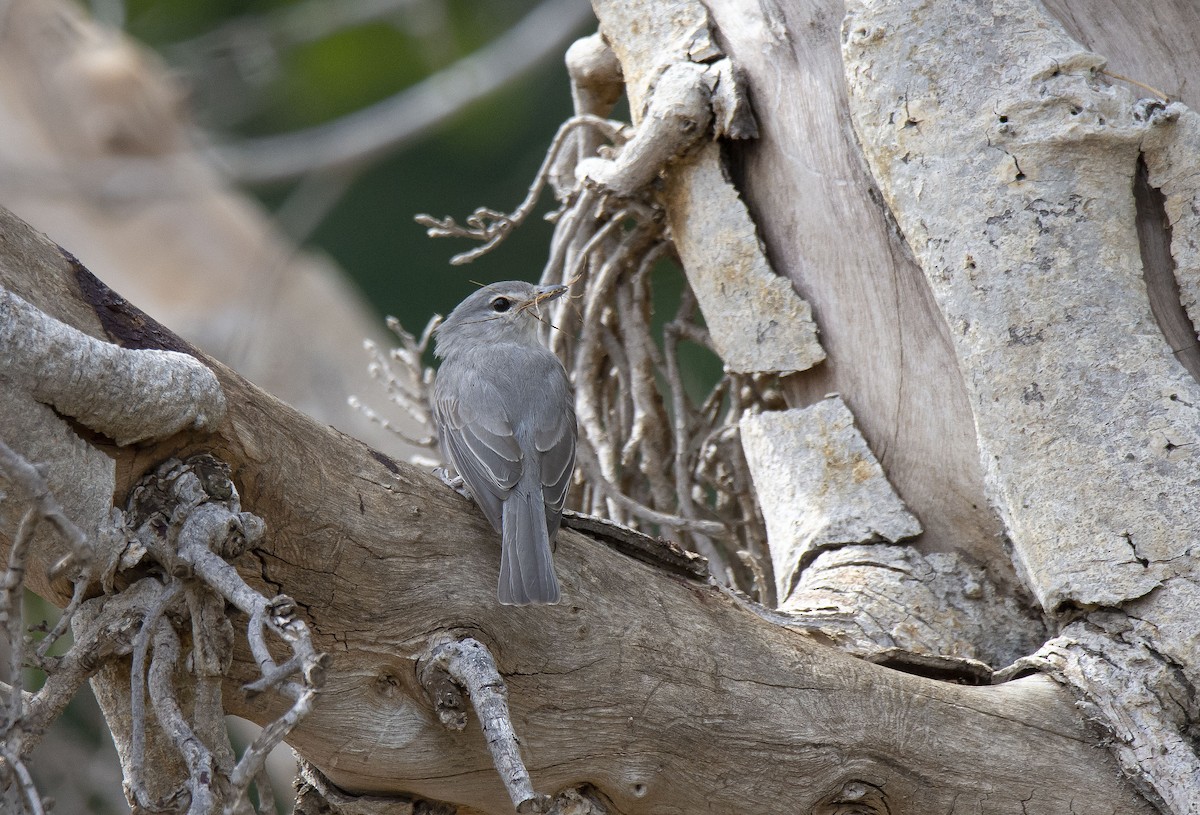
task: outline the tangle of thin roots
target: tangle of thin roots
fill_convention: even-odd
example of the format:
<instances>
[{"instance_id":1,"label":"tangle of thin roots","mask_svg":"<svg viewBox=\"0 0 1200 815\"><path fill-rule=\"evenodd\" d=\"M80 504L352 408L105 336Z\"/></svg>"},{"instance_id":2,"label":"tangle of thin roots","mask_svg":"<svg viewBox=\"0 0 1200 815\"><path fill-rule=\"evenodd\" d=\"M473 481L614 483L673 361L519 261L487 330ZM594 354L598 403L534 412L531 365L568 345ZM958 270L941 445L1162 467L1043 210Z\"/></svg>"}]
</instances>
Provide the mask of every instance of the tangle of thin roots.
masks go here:
<instances>
[{"instance_id":1,"label":"tangle of thin roots","mask_svg":"<svg viewBox=\"0 0 1200 815\"><path fill-rule=\"evenodd\" d=\"M0 487L11 487L23 511L4 570L0 571L0 640L10 656L0 682L0 811L17 815L42 815L47 809L25 763L45 733L90 678L99 683L112 708L105 711L116 732L124 729L122 760L127 791L139 811L218 815L276 812L264 765L268 753L309 713L324 675L326 658L314 650L310 633L293 601L283 595L268 597L250 588L230 562L249 549L263 533L262 520L242 510L226 465L209 456L193 456L186 462L171 460L143 479L131 494L128 516L114 513L112 527L102 530L103 552L67 516L40 470L0 440ZM26 636L21 600L38 525L50 526L66 543L68 552L50 574L75 580L74 595L59 621L36 646ZM242 625L260 674L242 688L247 695L278 694L287 708L236 758L225 725L222 683L233 661L235 619ZM23 689L25 666L40 668L48 677L35 694ZM70 626L74 640L60 657L48 651ZM279 663L267 645L272 639L289 658ZM251 785L258 796L253 808L247 798Z\"/></svg>"},{"instance_id":2,"label":"tangle of thin roots","mask_svg":"<svg viewBox=\"0 0 1200 815\"><path fill-rule=\"evenodd\" d=\"M567 501L575 509L681 542L708 558L714 576L769 601L769 561L764 530L738 434L738 420L751 407L779 407L782 399L774 378L723 373L701 399L694 396L701 376L681 362L681 351L703 357L688 345L707 350L714 372L720 368L695 298L677 259L662 208L651 189L636 198L615 198L583 182L570 186L554 183L560 207L548 217L556 226L541 284L569 286L569 295L551 305L555 329L543 337L573 377L580 431L576 484ZM454 262L466 262L493 248L533 211L533 203L549 181L572 177L577 156L562 148L578 128L592 128L619 148L626 132L616 123L590 115L569 119L559 131L525 201L511 215L480 208L461 227L454 220L417 216L433 236L459 236L483 241L483 246L455 257ZM432 381L431 372L418 362L428 337L428 329L420 342L400 330L402 346L391 359L409 370L395 374L385 363L378 378L406 384L396 403L420 402ZM424 422L428 412L409 411ZM665 295L679 290L673 304Z\"/></svg>"}]
</instances>

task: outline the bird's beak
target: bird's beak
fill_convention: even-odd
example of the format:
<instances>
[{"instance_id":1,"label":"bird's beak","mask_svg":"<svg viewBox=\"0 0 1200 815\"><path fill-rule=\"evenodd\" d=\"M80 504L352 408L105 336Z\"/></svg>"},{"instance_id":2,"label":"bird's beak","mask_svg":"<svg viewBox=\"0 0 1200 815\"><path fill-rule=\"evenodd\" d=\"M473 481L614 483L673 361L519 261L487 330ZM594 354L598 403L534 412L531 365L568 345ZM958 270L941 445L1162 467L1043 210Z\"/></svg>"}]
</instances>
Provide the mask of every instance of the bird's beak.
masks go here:
<instances>
[{"instance_id":1,"label":"bird's beak","mask_svg":"<svg viewBox=\"0 0 1200 815\"><path fill-rule=\"evenodd\" d=\"M538 303L554 300L566 293L569 287L563 285L554 285L552 286L541 286L535 287L535 301Z\"/></svg>"}]
</instances>

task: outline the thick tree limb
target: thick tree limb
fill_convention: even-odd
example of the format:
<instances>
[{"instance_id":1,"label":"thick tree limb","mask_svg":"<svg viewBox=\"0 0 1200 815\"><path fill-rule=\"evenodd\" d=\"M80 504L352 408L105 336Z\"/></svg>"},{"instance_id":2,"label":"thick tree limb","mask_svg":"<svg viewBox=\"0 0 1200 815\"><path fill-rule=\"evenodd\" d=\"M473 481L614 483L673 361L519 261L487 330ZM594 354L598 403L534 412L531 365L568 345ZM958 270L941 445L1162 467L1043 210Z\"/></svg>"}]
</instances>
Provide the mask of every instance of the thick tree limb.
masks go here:
<instances>
[{"instance_id":1,"label":"thick tree limb","mask_svg":"<svg viewBox=\"0 0 1200 815\"><path fill-rule=\"evenodd\" d=\"M291 744L343 791L378 795L408 793L498 813L512 807L478 731L446 732L420 688L415 668L434 637L466 633L488 646L509 689L509 706L534 786L548 795L589 782L622 813L804 811L839 800L881 801L891 813L940 811L1148 813L1147 805L1123 782L1064 692L1046 678L1032 677L991 688L956 686L888 670L814 644L712 584L650 568L568 529L561 534L557 556L566 601L558 607L497 608L492 594L499 561L493 533L476 509L433 478L303 417L206 358L220 381L229 409L214 433L184 433L160 443L107 450L116 460L117 497L121 499L141 474L169 457L205 450L231 463L244 507L265 519L267 533L251 552L242 577L268 596L284 586L312 627L315 647L331 653L328 679L312 713L292 734ZM115 296L10 215L0 227L0 283L38 307L76 316L75 327L122 344L144 344L169 334ZM239 689L260 670L251 653L238 651L224 690L229 712L266 723L281 711ZM29 576L32 585L49 588L45 574ZM106 313L105 331L92 315Z\"/></svg>"},{"instance_id":2,"label":"thick tree limb","mask_svg":"<svg viewBox=\"0 0 1200 815\"><path fill-rule=\"evenodd\" d=\"M985 465L983 485L1005 524L1021 574L1044 608L1065 617L1099 607L1113 610L1111 620L1095 613L1063 630L1064 645L1050 650L1053 672L1077 689L1114 735L1124 767L1151 788L1166 812L1185 813L1200 808L1200 764L1186 734L1198 715L1188 702L1178 702L1177 680L1192 688L1200 675L1200 647L1192 630L1180 624L1198 602L1191 542L1196 536L1197 360L1194 351L1194 219L1197 113L1161 99L1137 99L1126 83L1106 73L1104 57L1081 46L1037 2L1004 2L1003 13L967 2L908 3L854 2L844 25L844 49L852 115L865 155L947 322L965 381Z\"/></svg>"},{"instance_id":3,"label":"thick tree limb","mask_svg":"<svg viewBox=\"0 0 1200 815\"><path fill-rule=\"evenodd\" d=\"M913 544L924 552L955 549L985 562L996 580L1015 582L1009 558L998 544L1001 527L984 496L979 454L969 405L946 325L893 219L878 204L873 182L847 118L846 78L840 47L840 24L846 8L842 0L722 0L708 3L724 49L742 70L760 127L761 138L727 145L732 168L774 268L812 305L828 361L788 380L785 386L790 407L807 407L835 391L844 398L886 476L925 531Z\"/></svg>"}]
</instances>

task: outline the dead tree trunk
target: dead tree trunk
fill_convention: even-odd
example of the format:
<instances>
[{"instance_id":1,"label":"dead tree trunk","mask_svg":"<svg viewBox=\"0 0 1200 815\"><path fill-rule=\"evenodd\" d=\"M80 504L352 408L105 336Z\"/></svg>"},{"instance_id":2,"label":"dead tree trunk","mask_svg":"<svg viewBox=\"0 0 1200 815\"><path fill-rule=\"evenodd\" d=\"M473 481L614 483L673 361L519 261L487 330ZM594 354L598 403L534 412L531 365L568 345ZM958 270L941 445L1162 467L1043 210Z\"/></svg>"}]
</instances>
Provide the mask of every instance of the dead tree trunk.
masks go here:
<instances>
[{"instance_id":1,"label":"dead tree trunk","mask_svg":"<svg viewBox=\"0 0 1200 815\"><path fill-rule=\"evenodd\" d=\"M82 631L110 632L71 681L99 675L127 770L144 782L138 796L196 811L237 810L247 771L199 720L189 741L157 704L158 731L137 738L123 723L146 713L141 684L159 682L286 733L305 763L298 811L612 812L1131 813L1200 811L1200 775L1190 736L1195 724L1195 454L1196 161L1200 120L1174 96L1196 52L1132 40L1115 27L1116 10L1023 2L671 3L594 0L601 31L568 53L577 108L545 173L563 205L546 278L571 283L584 300L577 331L552 340L574 370L583 426L579 507L684 539L721 567L716 581L681 551L600 519L578 516L559 538L560 607L497 607L495 537L476 508L429 476L292 411L133 309L55 246L6 213L0 221L0 379L9 408L0 414L0 436L20 457L45 464L46 489L94 545L96 567L70 585L71 539L12 531L28 485L5 460L4 547L39 594L81 606ZM712 345L728 371L715 396L694 412L677 387L680 341ZM678 258L689 287L660 348L647 332L651 267L665 256ZM9 767L56 700L9 693ZM1139 11L1142 29L1200 32L1183 1ZM527 211L466 226L428 219L435 229L497 242ZM126 608L144 632L121 640L103 609ZM772 610L723 585L729 578L779 601ZM629 96L632 123L605 121L619 93ZM1160 100L1115 74L1173 91ZM152 777L131 756L164 756ZM211 535L188 532L211 515ZM761 510L767 549L753 531Z\"/></svg>"}]
</instances>

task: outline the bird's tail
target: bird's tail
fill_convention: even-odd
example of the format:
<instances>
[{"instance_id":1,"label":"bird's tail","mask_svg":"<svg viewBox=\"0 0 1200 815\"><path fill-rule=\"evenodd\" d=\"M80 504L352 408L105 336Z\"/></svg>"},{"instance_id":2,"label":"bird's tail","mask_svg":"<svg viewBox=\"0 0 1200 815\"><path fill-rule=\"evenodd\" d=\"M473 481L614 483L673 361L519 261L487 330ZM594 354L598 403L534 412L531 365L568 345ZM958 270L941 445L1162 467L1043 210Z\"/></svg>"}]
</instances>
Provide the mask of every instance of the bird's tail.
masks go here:
<instances>
[{"instance_id":1,"label":"bird's tail","mask_svg":"<svg viewBox=\"0 0 1200 815\"><path fill-rule=\"evenodd\" d=\"M504 501L502 520L502 549L498 593L499 602L506 605L555 604L560 601L560 590L553 566L551 546L546 523L544 503L540 488L535 495L526 495L519 487Z\"/></svg>"}]
</instances>

